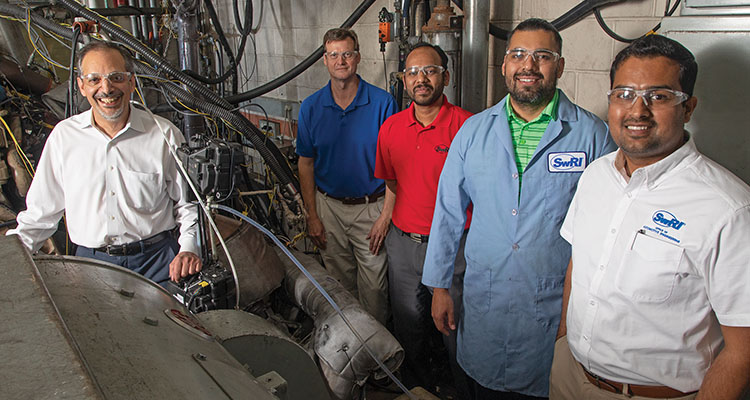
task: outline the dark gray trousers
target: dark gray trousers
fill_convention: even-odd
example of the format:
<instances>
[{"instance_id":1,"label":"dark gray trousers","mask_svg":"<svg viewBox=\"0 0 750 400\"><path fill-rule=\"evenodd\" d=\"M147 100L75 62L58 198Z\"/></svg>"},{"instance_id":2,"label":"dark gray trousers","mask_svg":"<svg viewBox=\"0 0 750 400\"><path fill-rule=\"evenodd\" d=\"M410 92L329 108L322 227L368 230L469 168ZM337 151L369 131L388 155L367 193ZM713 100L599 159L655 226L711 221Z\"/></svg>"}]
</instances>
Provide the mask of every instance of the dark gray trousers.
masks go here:
<instances>
[{"instance_id":1,"label":"dark gray trousers","mask_svg":"<svg viewBox=\"0 0 750 400\"><path fill-rule=\"evenodd\" d=\"M437 332L431 316L432 293L430 289L421 283L423 267L428 243L419 243L404 235L401 230L393 225L386 238L388 261L389 290L394 326L394 334L405 349L405 381L413 386L419 385L429 389L437 383L431 376L429 337ZM463 252L466 238L465 233L461 240L455 263L452 285L449 291L454 304L454 315L457 326L461 315L462 303L463 280L466 264ZM448 358L459 398L467 398L468 388L465 374L456 361L456 330L449 336L442 335L444 345L448 352Z\"/></svg>"}]
</instances>

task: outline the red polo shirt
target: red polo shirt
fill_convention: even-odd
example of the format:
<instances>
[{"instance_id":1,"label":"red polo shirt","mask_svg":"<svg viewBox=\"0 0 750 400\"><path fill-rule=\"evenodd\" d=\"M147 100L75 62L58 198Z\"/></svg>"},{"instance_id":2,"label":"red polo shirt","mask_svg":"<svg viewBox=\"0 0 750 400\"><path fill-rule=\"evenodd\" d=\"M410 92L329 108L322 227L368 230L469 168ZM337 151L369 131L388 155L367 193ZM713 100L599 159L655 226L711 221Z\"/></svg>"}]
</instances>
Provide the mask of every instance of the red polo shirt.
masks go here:
<instances>
[{"instance_id":1,"label":"red polo shirt","mask_svg":"<svg viewBox=\"0 0 750 400\"><path fill-rule=\"evenodd\" d=\"M429 235L433 215L439 178L451 143L459 129L471 113L449 103L443 95L443 103L437 117L430 125L424 127L414 118L414 104L405 110L393 115L384 122L379 131L376 161L375 177L388 180L396 180L397 185L396 201L392 217L393 224L405 232ZM468 215L466 227L469 227L470 215Z\"/></svg>"}]
</instances>

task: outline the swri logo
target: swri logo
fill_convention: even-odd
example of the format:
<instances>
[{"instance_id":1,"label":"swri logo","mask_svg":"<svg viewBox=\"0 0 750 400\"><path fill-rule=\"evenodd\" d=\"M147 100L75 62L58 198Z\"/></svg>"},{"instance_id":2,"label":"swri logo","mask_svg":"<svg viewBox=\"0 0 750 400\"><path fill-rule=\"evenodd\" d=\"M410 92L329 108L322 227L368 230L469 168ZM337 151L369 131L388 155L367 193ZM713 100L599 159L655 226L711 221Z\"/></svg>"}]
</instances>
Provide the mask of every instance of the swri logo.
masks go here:
<instances>
[{"instance_id":1,"label":"swri logo","mask_svg":"<svg viewBox=\"0 0 750 400\"><path fill-rule=\"evenodd\" d=\"M655 224L668 228L673 228L678 231L686 223L680 221L671 213L667 211L663 210L658 210L653 214L652 219Z\"/></svg>"},{"instance_id":2,"label":"swri logo","mask_svg":"<svg viewBox=\"0 0 750 400\"><path fill-rule=\"evenodd\" d=\"M548 158L548 168L549 172L580 172L584 170L586 166L586 152L566 152L564 153L549 153Z\"/></svg>"}]
</instances>

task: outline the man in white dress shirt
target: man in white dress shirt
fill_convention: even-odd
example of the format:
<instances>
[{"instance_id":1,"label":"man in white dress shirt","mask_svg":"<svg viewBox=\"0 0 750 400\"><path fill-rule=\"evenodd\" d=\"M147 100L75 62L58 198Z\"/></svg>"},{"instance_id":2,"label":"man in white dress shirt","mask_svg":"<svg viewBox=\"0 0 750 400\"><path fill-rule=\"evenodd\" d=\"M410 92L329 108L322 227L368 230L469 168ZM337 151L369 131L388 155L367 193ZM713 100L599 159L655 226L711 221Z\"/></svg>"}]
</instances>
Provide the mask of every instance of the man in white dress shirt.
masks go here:
<instances>
[{"instance_id":1,"label":"man in white dress shirt","mask_svg":"<svg viewBox=\"0 0 750 400\"><path fill-rule=\"evenodd\" d=\"M186 183L178 172L165 140L165 134L172 146L185 142L183 136L173 124L157 115L158 123L147 111L131 105L129 100L135 86L132 63L128 53L114 43L95 41L79 50L77 85L92 109L58 123L47 140L27 197L27 209L17 216L18 227L7 234L17 234L30 251L37 251L45 240L55 232L61 216L65 213L70 240L79 246L75 255L111 262L137 272L162 285L199 271L202 266L196 238L197 208L186 200ZM179 224L179 237L173 232Z\"/></svg>"},{"instance_id":2,"label":"man in white dress shirt","mask_svg":"<svg viewBox=\"0 0 750 400\"><path fill-rule=\"evenodd\" d=\"M678 42L659 35L649 35L634 42L616 56L611 71L611 89L608 93L610 133L620 149L595 161L584 171L560 233L573 247L565 283L561 324L550 379L550 399L739 399L750 384L750 218L750 187L715 162L700 154L685 127L697 105L693 92L698 66L692 54ZM701 132L704 136L721 133Z\"/></svg>"}]
</instances>

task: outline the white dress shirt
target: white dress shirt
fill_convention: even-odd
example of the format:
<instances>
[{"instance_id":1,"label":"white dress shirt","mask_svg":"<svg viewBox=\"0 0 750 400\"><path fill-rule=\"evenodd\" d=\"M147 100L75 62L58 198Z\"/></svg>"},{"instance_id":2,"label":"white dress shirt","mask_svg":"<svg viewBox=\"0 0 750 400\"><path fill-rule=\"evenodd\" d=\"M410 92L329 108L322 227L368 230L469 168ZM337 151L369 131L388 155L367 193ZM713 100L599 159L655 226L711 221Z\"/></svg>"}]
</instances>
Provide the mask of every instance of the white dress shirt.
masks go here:
<instances>
[{"instance_id":1,"label":"white dress shirt","mask_svg":"<svg viewBox=\"0 0 750 400\"><path fill-rule=\"evenodd\" d=\"M692 140L659 162L636 170L628 181L617 169L623 162L619 151L595 161L584 172L560 233L572 246L572 284L567 316L567 336L573 356L588 370L605 378L626 383L658 386L663 385L685 392L698 390L709 367L724 345L720 325L750 327L750 187L719 165L698 152Z\"/></svg>"},{"instance_id":2,"label":"white dress shirt","mask_svg":"<svg viewBox=\"0 0 750 400\"><path fill-rule=\"evenodd\" d=\"M179 250L199 254L196 238L197 208L186 201L187 185L179 173L161 131L149 113L131 105L129 120L124 128L111 138L94 126L90 110L62 121L54 128L46 143L27 197L27 210L17 215L18 227L7 234L17 234L29 250L37 251L45 240L56 231L60 217L65 212L70 241L91 248L114 244L126 244L147 238L180 225ZM164 118L155 115L166 130L165 134L173 146L183 143L185 138L176 127Z\"/></svg>"}]
</instances>

